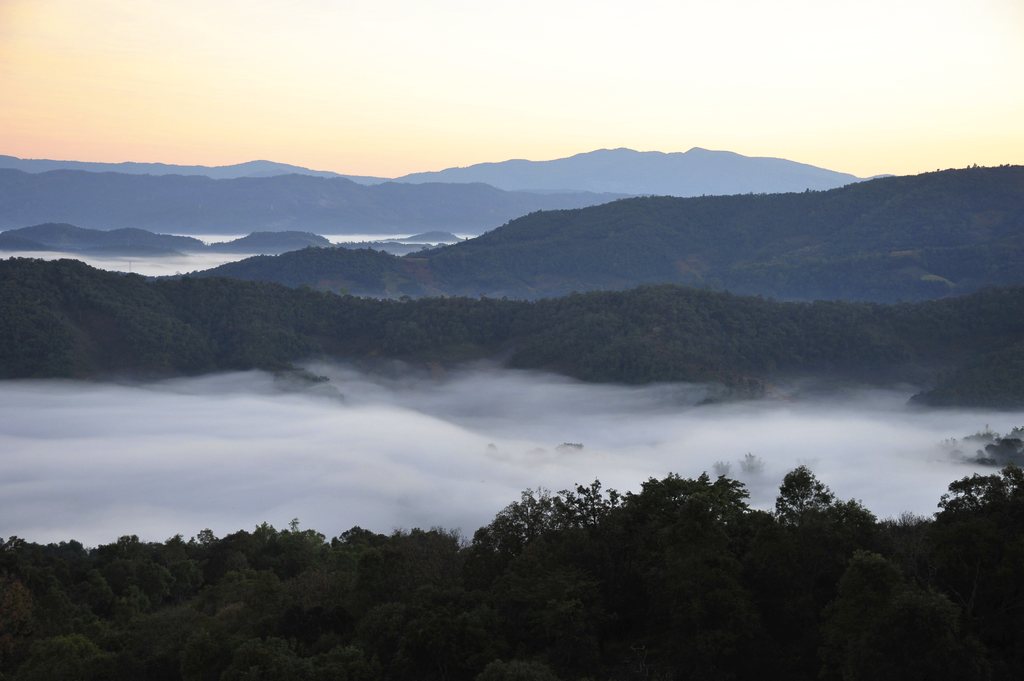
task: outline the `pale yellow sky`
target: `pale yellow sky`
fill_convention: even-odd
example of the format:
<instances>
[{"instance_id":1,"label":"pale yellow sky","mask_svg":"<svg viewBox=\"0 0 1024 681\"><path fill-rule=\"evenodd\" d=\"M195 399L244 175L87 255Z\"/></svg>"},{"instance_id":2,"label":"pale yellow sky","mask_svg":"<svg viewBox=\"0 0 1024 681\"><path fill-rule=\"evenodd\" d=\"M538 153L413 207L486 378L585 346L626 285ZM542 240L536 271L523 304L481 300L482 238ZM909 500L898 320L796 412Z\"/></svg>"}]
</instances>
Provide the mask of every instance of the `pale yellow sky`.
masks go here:
<instances>
[{"instance_id":1,"label":"pale yellow sky","mask_svg":"<svg viewBox=\"0 0 1024 681\"><path fill-rule=\"evenodd\" d=\"M0 0L0 153L34 158L220 164L263 158L343 172L387 176L509 158L548 159L608 146L679 152L694 146L787 158L857 174L906 173L976 164L1024 163L1024 0L734 0L700 1L518 0L510 3L473 0Z\"/></svg>"}]
</instances>

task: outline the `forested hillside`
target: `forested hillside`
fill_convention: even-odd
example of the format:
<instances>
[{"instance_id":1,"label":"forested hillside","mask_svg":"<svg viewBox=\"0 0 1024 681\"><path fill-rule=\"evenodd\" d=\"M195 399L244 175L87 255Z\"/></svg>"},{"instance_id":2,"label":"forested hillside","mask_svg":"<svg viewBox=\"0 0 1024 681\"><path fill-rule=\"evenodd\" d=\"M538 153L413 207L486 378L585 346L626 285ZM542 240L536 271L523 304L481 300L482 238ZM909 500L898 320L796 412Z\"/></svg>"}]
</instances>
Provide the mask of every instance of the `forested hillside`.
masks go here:
<instances>
[{"instance_id":1,"label":"forested hillside","mask_svg":"<svg viewBox=\"0 0 1024 681\"><path fill-rule=\"evenodd\" d=\"M265 524L217 538L211 530L151 543L130 535L90 549L73 540L43 546L12 537L0 543L0 677L14 681L216 680L493 681L748 679L888 679L932 681L1016 681L1024 676L1024 555L1024 476L1019 468L954 481L933 519L909 516L881 521L856 500L841 500L803 466L784 477L773 512L749 508L745 486L725 477L648 479L635 494L602 489L599 481L560 492L526 491L467 541L452 531L415 529L384 535L356 527L331 537L293 521L287 530Z\"/></svg>"},{"instance_id":2,"label":"forested hillside","mask_svg":"<svg viewBox=\"0 0 1024 681\"><path fill-rule=\"evenodd\" d=\"M516 220L472 240L400 259L381 259L371 282L354 276L371 256L342 251L289 253L276 260L264 259L227 264L203 274L310 286L365 295L479 295L537 298L598 289L624 289L642 284L674 283L791 300L833 299L890 302L931 299L970 292L989 285L1024 285L1024 166L957 170L874 180L823 192L688 198L655 197L628 199L583 209L538 212Z\"/></svg>"},{"instance_id":3,"label":"forested hillside","mask_svg":"<svg viewBox=\"0 0 1024 681\"><path fill-rule=\"evenodd\" d=\"M549 370L589 381L633 383L688 381L723 383L743 396L758 395L773 381L799 377L887 384L904 381L937 388L920 400L963 405L1024 406L1024 376L1021 372L1020 343L1024 335L1024 289L993 289L962 298L893 306L841 302L787 303L671 286L647 287L625 292L597 292L531 302L489 299L435 298L402 301L359 298L271 284L215 279L147 280L139 276L99 271L76 261L9 260L0 262L0 377L164 376L233 369L284 368L303 358L328 357L355 360L388 358L447 363L493 357L511 367Z\"/></svg>"}]
</instances>

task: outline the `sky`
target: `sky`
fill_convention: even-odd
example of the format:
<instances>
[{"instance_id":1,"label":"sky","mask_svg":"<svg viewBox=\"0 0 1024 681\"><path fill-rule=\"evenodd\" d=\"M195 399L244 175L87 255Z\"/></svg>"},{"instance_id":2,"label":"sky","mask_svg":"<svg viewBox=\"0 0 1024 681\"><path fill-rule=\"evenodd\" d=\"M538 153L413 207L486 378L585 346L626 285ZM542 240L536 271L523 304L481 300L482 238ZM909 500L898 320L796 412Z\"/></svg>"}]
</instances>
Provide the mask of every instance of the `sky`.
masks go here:
<instances>
[{"instance_id":1,"label":"sky","mask_svg":"<svg viewBox=\"0 0 1024 681\"><path fill-rule=\"evenodd\" d=\"M0 0L0 153L24 157L220 165L263 158L337 172L388 176L510 158L551 159L599 148L681 151L697 146L757 156L777 156L865 176L881 173L909 174L942 168L1024 162L1024 3L1019 0L746 0L692 1L518 0L514 2L461 0Z\"/></svg>"}]
</instances>

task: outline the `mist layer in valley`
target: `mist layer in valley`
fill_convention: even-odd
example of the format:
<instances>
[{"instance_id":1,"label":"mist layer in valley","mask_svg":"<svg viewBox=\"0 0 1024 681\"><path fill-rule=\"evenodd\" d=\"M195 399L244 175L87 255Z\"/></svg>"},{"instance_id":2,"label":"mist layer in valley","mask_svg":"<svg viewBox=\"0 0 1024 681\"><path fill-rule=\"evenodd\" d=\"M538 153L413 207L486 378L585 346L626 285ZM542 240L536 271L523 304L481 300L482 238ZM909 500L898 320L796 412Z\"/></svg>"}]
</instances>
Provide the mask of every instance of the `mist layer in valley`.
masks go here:
<instances>
[{"instance_id":1,"label":"mist layer in valley","mask_svg":"<svg viewBox=\"0 0 1024 681\"><path fill-rule=\"evenodd\" d=\"M57 251L19 251L2 253L2 257L10 257L33 258L45 260L74 259L99 269L120 272L130 272L147 276L170 276L208 269L246 258L256 254L212 253L186 253L170 255L129 257L118 255L87 254Z\"/></svg>"},{"instance_id":2,"label":"mist layer in valley","mask_svg":"<svg viewBox=\"0 0 1024 681\"><path fill-rule=\"evenodd\" d=\"M210 269L258 255L254 252L189 252L152 255L128 255L48 250L44 251L19 250L0 252L0 257L14 257L33 258L45 260L74 259L103 270L134 273L146 276L171 276ZM328 234L322 235L333 244L374 244L408 238L409 234ZM228 242L248 236L240 233L203 235L205 243ZM477 235L459 233L458 238L470 238Z\"/></svg>"},{"instance_id":3,"label":"mist layer in valley","mask_svg":"<svg viewBox=\"0 0 1024 681\"><path fill-rule=\"evenodd\" d=\"M635 491L647 477L726 473L748 483L754 506L770 507L783 474L801 464L807 465L842 498L859 498L880 517L908 512L930 515L950 481L987 468L952 454L941 442L989 427L1002 433L1024 423L1024 412L926 411L905 406L909 393L894 391L849 392L840 397L700 405L708 393L702 386L674 384L637 388L587 385L549 375L478 367L438 377L401 371L372 375L341 366L315 365L309 369L329 382L251 372L133 385L48 381L0 382L0 536L17 535L39 543L74 538L92 545L130 532L155 541L209 527L219 535L266 521L280 527L294 518L325 533L336 534L356 525L384 533L395 528L443 526L471 533L527 488L560 489L599 478L606 487Z\"/></svg>"}]
</instances>

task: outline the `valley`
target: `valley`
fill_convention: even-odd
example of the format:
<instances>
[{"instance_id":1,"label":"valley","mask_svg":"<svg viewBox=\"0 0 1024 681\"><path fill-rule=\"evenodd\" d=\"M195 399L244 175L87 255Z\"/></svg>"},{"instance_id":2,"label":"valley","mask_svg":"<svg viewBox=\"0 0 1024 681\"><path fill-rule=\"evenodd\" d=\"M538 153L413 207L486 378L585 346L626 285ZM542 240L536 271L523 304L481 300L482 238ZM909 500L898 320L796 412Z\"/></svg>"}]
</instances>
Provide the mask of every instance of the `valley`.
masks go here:
<instances>
[{"instance_id":1,"label":"valley","mask_svg":"<svg viewBox=\"0 0 1024 681\"><path fill-rule=\"evenodd\" d=\"M1024 8L1020 0L730 3L410 0L376 2L0 0L0 681L1019 681L1024 678L1024 94Z\"/></svg>"}]
</instances>

